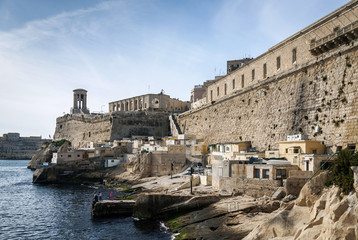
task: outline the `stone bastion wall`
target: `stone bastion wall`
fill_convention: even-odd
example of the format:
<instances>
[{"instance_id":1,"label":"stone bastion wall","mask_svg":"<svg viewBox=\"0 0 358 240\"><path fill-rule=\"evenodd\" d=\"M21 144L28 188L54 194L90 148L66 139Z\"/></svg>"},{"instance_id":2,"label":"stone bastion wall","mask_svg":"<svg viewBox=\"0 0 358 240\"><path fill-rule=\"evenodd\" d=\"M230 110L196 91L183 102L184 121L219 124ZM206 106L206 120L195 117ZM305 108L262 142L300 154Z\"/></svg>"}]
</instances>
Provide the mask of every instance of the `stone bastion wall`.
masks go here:
<instances>
[{"instance_id":1,"label":"stone bastion wall","mask_svg":"<svg viewBox=\"0 0 358 240\"><path fill-rule=\"evenodd\" d=\"M73 147L89 147L90 142L100 142L118 140L135 135L142 136L153 136L158 137L167 136L169 133L169 113L163 112L150 112L138 111L136 112L113 112L101 115L83 114L67 114L61 117L58 117L56 121L56 128L54 136L54 141L65 139L71 141Z\"/></svg>"},{"instance_id":2,"label":"stone bastion wall","mask_svg":"<svg viewBox=\"0 0 358 240\"><path fill-rule=\"evenodd\" d=\"M209 103L198 109L191 110L178 116L177 120L182 132L186 134L195 134L198 138L202 138L210 144L219 142L252 141L252 145L259 150L278 149L278 142L286 140L287 135L302 133L312 140L323 140L328 153L336 150L337 146L345 147L349 144L354 144L358 142L358 48L355 42L347 46L343 46L336 50L323 55L292 70L267 79L247 88L234 93L220 100Z\"/></svg>"}]
</instances>

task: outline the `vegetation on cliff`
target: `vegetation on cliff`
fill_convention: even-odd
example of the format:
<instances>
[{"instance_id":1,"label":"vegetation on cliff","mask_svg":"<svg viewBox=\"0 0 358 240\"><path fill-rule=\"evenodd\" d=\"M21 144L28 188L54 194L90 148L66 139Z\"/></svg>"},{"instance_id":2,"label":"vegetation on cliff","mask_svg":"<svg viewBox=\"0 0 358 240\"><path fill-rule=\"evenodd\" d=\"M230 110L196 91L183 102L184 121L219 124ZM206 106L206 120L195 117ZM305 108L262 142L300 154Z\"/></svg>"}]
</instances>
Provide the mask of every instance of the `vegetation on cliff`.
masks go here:
<instances>
[{"instance_id":1,"label":"vegetation on cliff","mask_svg":"<svg viewBox=\"0 0 358 240\"><path fill-rule=\"evenodd\" d=\"M65 139L61 139L63 140L55 141L51 142L57 147L59 147L63 145L65 143L69 143L67 144L71 145L71 142Z\"/></svg>"},{"instance_id":2,"label":"vegetation on cliff","mask_svg":"<svg viewBox=\"0 0 358 240\"><path fill-rule=\"evenodd\" d=\"M331 166L329 174L326 182L326 186L335 185L340 187L345 194L347 194L351 191L353 190L354 175L351 169L351 166L357 166L358 164L358 153L354 153L352 150L346 149L344 150L339 152L338 155L337 159L335 160L333 165Z\"/></svg>"}]
</instances>

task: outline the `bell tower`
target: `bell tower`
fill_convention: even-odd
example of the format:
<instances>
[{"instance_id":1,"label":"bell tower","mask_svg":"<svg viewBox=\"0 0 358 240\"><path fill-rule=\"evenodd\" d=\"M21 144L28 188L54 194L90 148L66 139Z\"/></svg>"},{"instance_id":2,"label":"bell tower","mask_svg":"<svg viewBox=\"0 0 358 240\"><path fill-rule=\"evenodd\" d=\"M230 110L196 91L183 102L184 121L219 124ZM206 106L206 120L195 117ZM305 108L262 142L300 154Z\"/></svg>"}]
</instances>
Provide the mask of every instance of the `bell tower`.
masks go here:
<instances>
[{"instance_id":1,"label":"bell tower","mask_svg":"<svg viewBox=\"0 0 358 240\"><path fill-rule=\"evenodd\" d=\"M87 107L87 91L84 89L76 89L72 91L74 92L73 99L73 108L71 108L71 114L88 114L90 113L88 108Z\"/></svg>"}]
</instances>

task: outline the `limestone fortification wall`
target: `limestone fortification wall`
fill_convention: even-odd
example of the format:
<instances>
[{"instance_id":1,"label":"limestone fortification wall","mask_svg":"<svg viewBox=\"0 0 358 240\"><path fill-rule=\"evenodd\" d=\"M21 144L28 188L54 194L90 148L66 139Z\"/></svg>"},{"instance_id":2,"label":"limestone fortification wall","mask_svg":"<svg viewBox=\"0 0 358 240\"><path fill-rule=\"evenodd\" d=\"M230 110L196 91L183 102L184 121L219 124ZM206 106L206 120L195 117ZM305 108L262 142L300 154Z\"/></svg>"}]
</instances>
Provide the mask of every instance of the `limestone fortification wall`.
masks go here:
<instances>
[{"instance_id":1,"label":"limestone fortification wall","mask_svg":"<svg viewBox=\"0 0 358 240\"><path fill-rule=\"evenodd\" d=\"M56 128L54 136L54 141L64 139L71 141L73 147L88 147L90 142L109 141L117 140L134 135L149 136L159 137L168 135L169 126L168 113L160 112L114 112L102 115L82 114L70 114L57 118L56 123Z\"/></svg>"},{"instance_id":2,"label":"limestone fortification wall","mask_svg":"<svg viewBox=\"0 0 358 240\"><path fill-rule=\"evenodd\" d=\"M327 152L335 151L336 147L358 142L358 64L358 49L356 40L348 44L323 54L299 67L259 82L249 87L197 109L192 110L179 115L177 120L182 132L186 134L195 134L198 138L202 138L209 143L241 141L252 141L252 145L261 150L278 148L278 142L286 140L286 135L301 133L308 136L310 140L322 140L327 147ZM315 126L321 127L321 133L315 133Z\"/></svg>"}]
</instances>

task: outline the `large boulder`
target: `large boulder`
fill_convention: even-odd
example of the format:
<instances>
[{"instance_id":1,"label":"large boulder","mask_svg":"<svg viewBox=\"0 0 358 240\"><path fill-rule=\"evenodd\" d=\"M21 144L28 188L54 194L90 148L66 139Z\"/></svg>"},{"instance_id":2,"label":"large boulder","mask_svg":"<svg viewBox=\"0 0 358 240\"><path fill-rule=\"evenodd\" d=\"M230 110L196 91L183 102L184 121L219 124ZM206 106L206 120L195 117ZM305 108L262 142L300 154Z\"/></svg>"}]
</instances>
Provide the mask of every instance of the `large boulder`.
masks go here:
<instances>
[{"instance_id":1,"label":"large boulder","mask_svg":"<svg viewBox=\"0 0 358 240\"><path fill-rule=\"evenodd\" d=\"M50 166L52 167L45 167L37 169L35 171L33 175L33 183L52 183L57 181L57 178L58 172L55 166Z\"/></svg>"},{"instance_id":2,"label":"large boulder","mask_svg":"<svg viewBox=\"0 0 358 240\"><path fill-rule=\"evenodd\" d=\"M244 239L263 239L295 239L299 240L308 239L358 239L358 200L356 192L352 192L348 195L343 195L341 189L336 186L325 188L324 185L327 177L327 173L322 173L314 178L302 188L299 198L295 201L295 205L289 208L281 208L271 214L273 215L249 233Z\"/></svg>"},{"instance_id":3,"label":"large boulder","mask_svg":"<svg viewBox=\"0 0 358 240\"><path fill-rule=\"evenodd\" d=\"M305 206L312 207L316 201L320 196L320 194L324 188L325 187L325 183L327 179L328 172L326 170L325 172L321 172L320 174L313 178L303 186L299 195L299 196L296 201L296 205L301 206Z\"/></svg>"}]
</instances>

